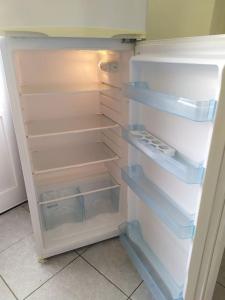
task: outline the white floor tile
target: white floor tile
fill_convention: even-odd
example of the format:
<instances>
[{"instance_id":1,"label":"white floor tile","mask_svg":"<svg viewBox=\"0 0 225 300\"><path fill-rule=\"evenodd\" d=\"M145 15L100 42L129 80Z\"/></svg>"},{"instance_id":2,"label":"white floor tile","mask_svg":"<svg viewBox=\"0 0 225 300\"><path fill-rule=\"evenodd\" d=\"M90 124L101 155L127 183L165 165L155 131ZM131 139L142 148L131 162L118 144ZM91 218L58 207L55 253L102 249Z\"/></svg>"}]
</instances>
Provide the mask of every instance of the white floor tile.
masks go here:
<instances>
[{"instance_id":1,"label":"white floor tile","mask_svg":"<svg viewBox=\"0 0 225 300\"><path fill-rule=\"evenodd\" d=\"M14 300L16 299L9 289L1 278L0 279L0 300Z\"/></svg>"},{"instance_id":2,"label":"white floor tile","mask_svg":"<svg viewBox=\"0 0 225 300\"><path fill-rule=\"evenodd\" d=\"M225 298L225 288L219 284L216 284L215 290L214 293L213 300L224 300Z\"/></svg>"},{"instance_id":3,"label":"white floor tile","mask_svg":"<svg viewBox=\"0 0 225 300\"><path fill-rule=\"evenodd\" d=\"M6 249L14 243L18 241L32 232L32 228L30 219L30 215L26 210L21 207L18 207L4 214L0 215L0 252Z\"/></svg>"},{"instance_id":4,"label":"white floor tile","mask_svg":"<svg viewBox=\"0 0 225 300\"><path fill-rule=\"evenodd\" d=\"M0 273L4 279L18 298L22 299L42 284L53 275L74 259L77 255L74 251L48 259L46 263L42 264L38 263L34 245L33 236L31 235L13 245L9 248L0 254Z\"/></svg>"},{"instance_id":5,"label":"white floor tile","mask_svg":"<svg viewBox=\"0 0 225 300\"><path fill-rule=\"evenodd\" d=\"M83 257L104 274L108 278L129 296L137 287L142 281L140 277L132 265L125 251L119 241L119 239L113 239L94 245L83 254Z\"/></svg>"},{"instance_id":6,"label":"white floor tile","mask_svg":"<svg viewBox=\"0 0 225 300\"><path fill-rule=\"evenodd\" d=\"M120 291L109 282L93 268L88 264L81 258L78 258L72 263L67 267L55 276L45 284L26 300L123 300L128 299Z\"/></svg>"},{"instance_id":7,"label":"white floor tile","mask_svg":"<svg viewBox=\"0 0 225 300\"><path fill-rule=\"evenodd\" d=\"M155 300L151 295L148 290L144 283L144 281L140 286L134 293L131 297L132 300Z\"/></svg>"}]
</instances>

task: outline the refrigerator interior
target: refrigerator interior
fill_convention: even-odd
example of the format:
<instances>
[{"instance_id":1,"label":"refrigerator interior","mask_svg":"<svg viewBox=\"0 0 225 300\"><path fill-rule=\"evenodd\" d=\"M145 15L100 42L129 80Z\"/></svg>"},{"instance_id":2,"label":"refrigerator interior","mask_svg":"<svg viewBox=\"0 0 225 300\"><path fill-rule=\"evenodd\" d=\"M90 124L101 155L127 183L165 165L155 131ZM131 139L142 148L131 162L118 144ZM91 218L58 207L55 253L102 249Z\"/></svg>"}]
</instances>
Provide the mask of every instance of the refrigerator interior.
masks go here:
<instances>
[{"instance_id":1,"label":"refrigerator interior","mask_svg":"<svg viewBox=\"0 0 225 300\"><path fill-rule=\"evenodd\" d=\"M121 89L122 84L128 81L128 62L132 54L132 49L127 51L58 49L52 50L39 50L15 50L14 56L17 84L20 97L20 103L33 177L35 185L36 199L29 199L31 205L37 205L38 209L39 220L35 220L36 227L40 222L43 244L42 256L47 256L107 238L118 235L118 226L127 219L127 205L126 186L121 179L120 168L127 163L127 147L121 136L121 125L127 124L128 100L122 98Z\"/></svg>"}]
</instances>

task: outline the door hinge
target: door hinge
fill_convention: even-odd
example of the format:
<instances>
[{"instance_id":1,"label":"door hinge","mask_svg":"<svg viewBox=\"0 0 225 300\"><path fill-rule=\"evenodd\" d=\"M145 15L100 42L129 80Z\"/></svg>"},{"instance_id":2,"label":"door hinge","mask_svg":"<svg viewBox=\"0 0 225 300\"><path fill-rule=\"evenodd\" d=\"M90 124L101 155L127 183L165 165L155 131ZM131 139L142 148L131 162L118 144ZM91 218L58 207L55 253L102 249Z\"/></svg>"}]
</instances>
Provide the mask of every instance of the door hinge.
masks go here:
<instances>
[{"instance_id":1,"label":"door hinge","mask_svg":"<svg viewBox=\"0 0 225 300\"><path fill-rule=\"evenodd\" d=\"M135 45L137 40L134 38L124 38L120 41L124 44L134 44Z\"/></svg>"}]
</instances>

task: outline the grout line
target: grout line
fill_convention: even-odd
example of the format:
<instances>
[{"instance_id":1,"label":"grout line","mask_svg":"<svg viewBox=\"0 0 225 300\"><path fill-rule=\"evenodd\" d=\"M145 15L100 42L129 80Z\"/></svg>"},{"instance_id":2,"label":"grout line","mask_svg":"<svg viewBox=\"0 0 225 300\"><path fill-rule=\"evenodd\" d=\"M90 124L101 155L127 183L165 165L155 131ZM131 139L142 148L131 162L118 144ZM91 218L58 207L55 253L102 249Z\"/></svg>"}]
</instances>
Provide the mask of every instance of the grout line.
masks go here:
<instances>
[{"instance_id":1,"label":"grout line","mask_svg":"<svg viewBox=\"0 0 225 300\"><path fill-rule=\"evenodd\" d=\"M125 292L112 281L107 277L99 270L93 265L88 261L81 255L80 256L81 258L92 267L100 274L108 281L118 289L127 297L129 297Z\"/></svg>"},{"instance_id":2,"label":"grout line","mask_svg":"<svg viewBox=\"0 0 225 300\"><path fill-rule=\"evenodd\" d=\"M44 282L38 287L29 294L24 298L22 299L24 300L31 296L32 294L38 290L49 281L62 271L76 260L80 257L78 256L77 256L73 259L67 264L62 268L59 270Z\"/></svg>"},{"instance_id":3,"label":"grout line","mask_svg":"<svg viewBox=\"0 0 225 300\"><path fill-rule=\"evenodd\" d=\"M75 250L74 250L77 255L82 257L83 254L87 252L86 251L89 249L85 249L82 253L79 253Z\"/></svg>"},{"instance_id":4,"label":"grout line","mask_svg":"<svg viewBox=\"0 0 225 300\"><path fill-rule=\"evenodd\" d=\"M218 284L224 288L225 290L225 285L224 285L218 281L215 283Z\"/></svg>"},{"instance_id":5,"label":"grout line","mask_svg":"<svg viewBox=\"0 0 225 300\"><path fill-rule=\"evenodd\" d=\"M34 234L32 233L34 232L31 232L29 233L23 237L16 241L11 244L11 245L4 249L0 251L0 255L1 254L16 244L20 242L26 238Z\"/></svg>"},{"instance_id":6,"label":"grout line","mask_svg":"<svg viewBox=\"0 0 225 300\"><path fill-rule=\"evenodd\" d=\"M79 248L74 250L75 251L77 255L82 256L85 252L86 254L86 251L90 249L94 244L89 244L91 245L85 246L83 246L87 248L81 253L81 254L76 251L80 249ZM81 248L83 248L82 246Z\"/></svg>"},{"instance_id":7,"label":"grout line","mask_svg":"<svg viewBox=\"0 0 225 300\"><path fill-rule=\"evenodd\" d=\"M15 299L19 300L18 299L16 295L10 287L5 280L1 274L0 277L5 284L8 288L15 298Z\"/></svg>"},{"instance_id":8,"label":"grout line","mask_svg":"<svg viewBox=\"0 0 225 300\"><path fill-rule=\"evenodd\" d=\"M134 290L130 295L128 299L131 299L132 296L142 284L143 283L143 279L140 284L135 288L137 289L134 289Z\"/></svg>"}]
</instances>

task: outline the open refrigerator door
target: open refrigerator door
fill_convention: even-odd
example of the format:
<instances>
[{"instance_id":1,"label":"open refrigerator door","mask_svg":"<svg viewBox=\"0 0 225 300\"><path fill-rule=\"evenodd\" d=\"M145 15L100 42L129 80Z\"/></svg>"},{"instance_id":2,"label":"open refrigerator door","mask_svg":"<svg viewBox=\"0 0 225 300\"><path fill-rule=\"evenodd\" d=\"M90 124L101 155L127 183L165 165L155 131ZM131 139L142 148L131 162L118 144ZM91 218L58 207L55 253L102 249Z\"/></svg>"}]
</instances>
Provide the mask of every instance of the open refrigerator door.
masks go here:
<instances>
[{"instance_id":1,"label":"open refrigerator door","mask_svg":"<svg viewBox=\"0 0 225 300\"><path fill-rule=\"evenodd\" d=\"M170 299L178 300L209 299L205 289L220 220L217 215L221 216L224 202L223 193L216 197L217 185L221 170L225 140L221 129L224 125L225 106L224 101L224 82L225 38L219 37L201 37L160 41L144 42L137 44L136 55L130 61L130 82L124 86L123 93L129 100L129 122L123 130L123 136L129 145L128 152L128 164L122 171L122 176L128 187L128 222L121 226L121 241L145 282L153 299L161 300ZM211 295L214 285L211 289Z\"/></svg>"}]
</instances>

